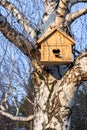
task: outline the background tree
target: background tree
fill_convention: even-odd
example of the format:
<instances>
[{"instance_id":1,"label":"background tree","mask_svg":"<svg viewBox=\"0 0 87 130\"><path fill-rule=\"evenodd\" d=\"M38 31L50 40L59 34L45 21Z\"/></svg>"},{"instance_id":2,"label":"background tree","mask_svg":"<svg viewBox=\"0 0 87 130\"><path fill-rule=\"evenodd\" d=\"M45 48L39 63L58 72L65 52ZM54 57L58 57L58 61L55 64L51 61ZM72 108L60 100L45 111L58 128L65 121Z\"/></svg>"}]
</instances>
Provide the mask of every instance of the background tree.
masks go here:
<instances>
[{"instance_id":1,"label":"background tree","mask_svg":"<svg viewBox=\"0 0 87 130\"><path fill-rule=\"evenodd\" d=\"M11 42L6 41L5 36L4 38L1 33L1 36L2 42L0 45L0 51L1 49L0 58L0 91L0 107L2 111L1 110L1 114L4 110L5 111L16 116L19 115L23 116L27 114L32 114L33 108L32 109L33 105L33 88L32 90L29 84L29 80L30 74L32 70L32 67L30 67L30 62L27 57L26 57L22 54L21 53L18 49L14 47L15 46L9 43ZM1 120L0 124L1 130L11 130L17 128L23 128L23 127L31 130L32 125L31 127L32 122L23 122L25 123L15 121L10 119L5 116L0 115L0 120ZM4 43L5 41L5 44L2 43ZM22 72L21 70L22 68ZM24 100L25 98L25 102ZM32 103L31 101L32 99Z\"/></svg>"},{"instance_id":2,"label":"background tree","mask_svg":"<svg viewBox=\"0 0 87 130\"><path fill-rule=\"evenodd\" d=\"M34 87L34 93L31 93L35 95L34 102L34 115L31 115L27 117L20 117L20 119L18 114L15 115L15 116L11 113L9 114L4 107L2 103L0 108L1 108L0 112L1 114L10 118L14 120L18 120L27 121L32 120L34 117L34 126L33 126L35 130L49 130L47 129L60 130L65 129L69 130L70 128L72 107L74 102L74 95L77 89L77 88L82 81L87 80L87 53L86 49L76 58L77 54L75 54L80 52L74 48L74 57L76 60L74 61L72 67L70 64L65 70L65 65L57 66L52 66L50 69L49 66L45 66L40 64L40 52L38 48L37 48L35 44L37 39L39 38L41 34L46 33L50 30L52 29L52 27L56 26L66 32L67 34L72 36L72 34L70 26L76 19L83 15L87 13L87 7L85 7L75 12L71 12L71 8L76 4L82 2L86 3L87 1L85 0L52 0L43 0L42 6L40 6L41 5L40 1L33 1L33 4L31 4L31 7L37 7L36 5L40 5L38 6L38 8L34 8L30 15L38 10L39 18L39 19L36 25L33 20L29 19L28 14L26 16L27 8L26 10L24 6L29 7L30 1L27 1L25 5L23 1L9 1L1 0L0 3L1 7L2 7L7 10L6 11L7 13L5 17L5 13L1 12L0 17L0 30L6 38L18 48L27 56L30 58L32 66L33 66L34 70L32 74L30 80L31 78L30 86ZM15 19L16 23L18 23L18 25L12 24L11 23L8 17L9 14L13 20ZM44 4L44 10L43 17L40 12L41 8ZM57 75L59 75L56 79L51 75L53 73L56 71L56 76ZM56 80L60 77L61 74L62 76L61 80ZM19 28L19 24L21 25L22 29L21 31ZM51 73L50 75L47 71L48 69ZM59 70L61 71L57 71L55 70ZM60 75L59 72L61 72ZM37 19L35 22L36 23Z\"/></svg>"}]
</instances>

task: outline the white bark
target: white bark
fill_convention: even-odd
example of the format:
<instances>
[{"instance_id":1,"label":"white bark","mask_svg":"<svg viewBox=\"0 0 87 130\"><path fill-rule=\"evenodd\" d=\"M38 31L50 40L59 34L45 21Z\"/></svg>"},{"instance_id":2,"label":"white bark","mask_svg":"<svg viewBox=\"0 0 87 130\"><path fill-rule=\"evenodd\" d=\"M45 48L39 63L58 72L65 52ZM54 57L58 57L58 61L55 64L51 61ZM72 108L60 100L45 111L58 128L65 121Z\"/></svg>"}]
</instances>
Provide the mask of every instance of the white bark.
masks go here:
<instances>
[{"instance_id":1,"label":"white bark","mask_svg":"<svg viewBox=\"0 0 87 130\"><path fill-rule=\"evenodd\" d=\"M61 28L62 26L63 28L64 22L64 18L68 12L68 6L69 0L60 0L59 5L57 11L57 16L55 21L57 26ZM59 24L58 25L58 23L59 23Z\"/></svg>"},{"instance_id":2,"label":"white bark","mask_svg":"<svg viewBox=\"0 0 87 130\"><path fill-rule=\"evenodd\" d=\"M34 119L34 116L33 115L29 115L28 117L17 116L13 116L12 114L5 112L1 110L0 109L0 114L11 119L11 120L18 121L30 121Z\"/></svg>"}]
</instances>

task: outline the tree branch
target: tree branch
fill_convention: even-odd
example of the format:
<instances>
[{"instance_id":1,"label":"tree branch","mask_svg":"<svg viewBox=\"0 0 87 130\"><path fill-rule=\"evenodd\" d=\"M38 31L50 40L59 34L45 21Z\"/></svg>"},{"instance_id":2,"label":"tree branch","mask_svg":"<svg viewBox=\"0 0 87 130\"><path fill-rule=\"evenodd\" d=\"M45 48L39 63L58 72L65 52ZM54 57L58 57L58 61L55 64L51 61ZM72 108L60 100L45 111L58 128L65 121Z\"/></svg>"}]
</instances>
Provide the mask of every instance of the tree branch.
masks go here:
<instances>
[{"instance_id":1,"label":"tree branch","mask_svg":"<svg viewBox=\"0 0 87 130\"><path fill-rule=\"evenodd\" d=\"M75 92L77 88L75 87L78 86L82 81L86 81L87 79L87 51L85 52L84 52L77 57L75 64L72 68L67 71L67 72L61 80L57 82L56 86L55 84L54 93L57 95L59 95L61 105L63 106L67 106L70 107L72 100L74 96L74 92ZM67 98L63 98L64 94L66 97Z\"/></svg>"},{"instance_id":2,"label":"tree branch","mask_svg":"<svg viewBox=\"0 0 87 130\"><path fill-rule=\"evenodd\" d=\"M13 115L8 113L1 110L0 109L0 114L6 117L12 119L10 120L21 121L29 121L34 119L34 117L35 116L31 115L27 117L24 117L20 116L22 117L17 116L13 116Z\"/></svg>"},{"instance_id":3,"label":"tree branch","mask_svg":"<svg viewBox=\"0 0 87 130\"><path fill-rule=\"evenodd\" d=\"M30 21L25 17L23 13L20 13L20 12L12 3L2 0L0 1L0 5L7 9L10 13L11 12L16 19L17 21L18 22L22 25L26 32L29 33L29 34L31 38L31 40L34 40L32 39L36 37L36 32L34 27L31 22L32 21Z\"/></svg>"},{"instance_id":4,"label":"tree branch","mask_svg":"<svg viewBox=\"0 0 87 130\"><path fill-rule=\"evenodd\" d=\"M83 15L87 13L87 7L84 8L73 13L70 13L66 15L66 19L65 23L67 24L71 24L74 20Z\"/></svg>"},{"instance_id":5,"label":"tree branch","mask_svg":"<svg viewBox=\"0 0 87 130\"><path fill-rule=\"evenodd\" d=\"M34 119L34 115L30 115L26 117L22 116L15 116L7 112L6 111L5 107L2 105L0 105L0 114L6 117L12 119L10 120L21 121L29 121Z\"/></svg>"},{"instance_id":6,"label":"tree branch","mask_svg":"<svg viewBox=\"0 0 87 130\"><path fill-rule=\"evenodd\" d=\"M14 45L19 48L22 52L28 56L30 56L30 52L33 48L33 47L30 41L25 38L22 34L18 32L14 29L13 29L9 23L7 21L5 17L1 14L0 15L0 30L9 41L13 42Z\"/></svg>"}]
</instances>

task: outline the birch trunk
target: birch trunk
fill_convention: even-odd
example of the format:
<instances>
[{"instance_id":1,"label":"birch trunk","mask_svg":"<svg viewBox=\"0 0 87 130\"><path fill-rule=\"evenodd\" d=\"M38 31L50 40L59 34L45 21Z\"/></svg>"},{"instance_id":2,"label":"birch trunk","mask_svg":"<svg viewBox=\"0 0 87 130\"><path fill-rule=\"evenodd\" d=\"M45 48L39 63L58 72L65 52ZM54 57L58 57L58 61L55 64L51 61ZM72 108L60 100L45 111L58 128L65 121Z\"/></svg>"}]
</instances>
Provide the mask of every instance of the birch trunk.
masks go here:
<instances>
[{"instance_id":1,"label":"birch trunk","mask_svg":"<svg viewBox=\"0 0 87 130\"><path fill-rule=\"evenodd\" d=\"M83 52L76 60L74 67L73 67L69 70L67 72L64 76L60 81L57 81L51 77L48 80L48 85L44 80L40 80L39 90L36 94L35 103L35 115L34 126L34 130L70 130L70 119L72 108L74 101L74 96L78 86L81 82L83 80L87 80L87 57L85 57L87 54L87 52Z\"/></svg>"}]
</instances>

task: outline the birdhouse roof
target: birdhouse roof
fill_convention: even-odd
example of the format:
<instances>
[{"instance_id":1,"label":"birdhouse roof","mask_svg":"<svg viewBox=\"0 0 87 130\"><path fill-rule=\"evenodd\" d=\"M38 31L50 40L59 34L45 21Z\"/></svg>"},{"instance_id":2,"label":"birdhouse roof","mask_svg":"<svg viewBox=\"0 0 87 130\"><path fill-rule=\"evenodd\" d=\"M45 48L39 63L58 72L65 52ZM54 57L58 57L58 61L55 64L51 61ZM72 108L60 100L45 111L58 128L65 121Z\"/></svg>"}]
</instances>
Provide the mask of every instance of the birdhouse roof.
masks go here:
<instances>
[{"instance_id":1,"label":"birdhouse roof","mask_svg":"<svg viewBox=\"0 0 87 130\"><path fill-rule=\"evenodd\" d=\"M43 34L37 41L36 43L37 45L41 44L43 40L44 40L54 32L57 31L65 37L70 41L71 41L71 45L74 45L75 44L75 40L71 37L68 35L63 31L56 27L55 27L51 29L52 30L48 32Z\"/></svg>"}]
</instances>

